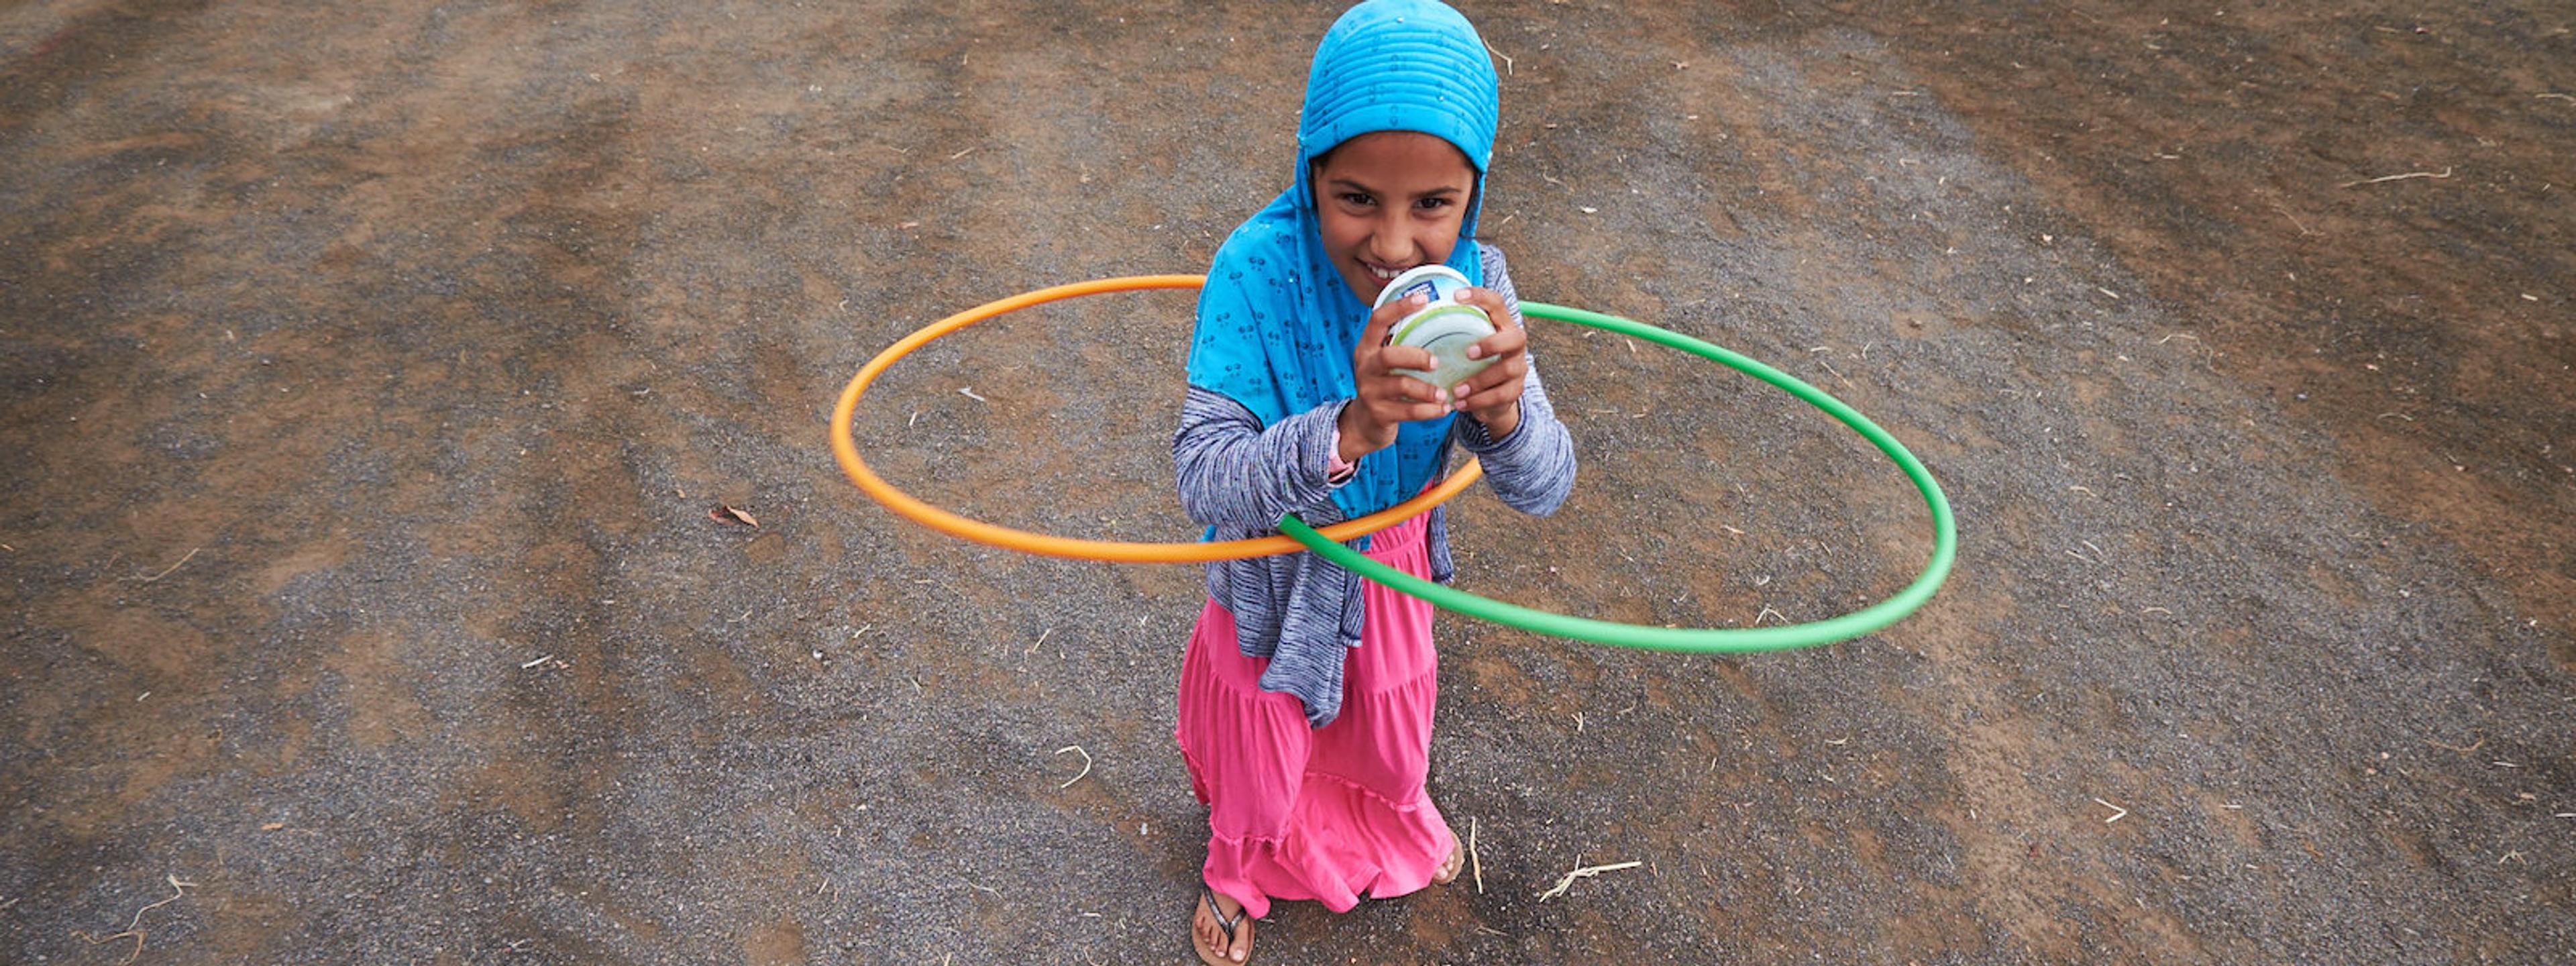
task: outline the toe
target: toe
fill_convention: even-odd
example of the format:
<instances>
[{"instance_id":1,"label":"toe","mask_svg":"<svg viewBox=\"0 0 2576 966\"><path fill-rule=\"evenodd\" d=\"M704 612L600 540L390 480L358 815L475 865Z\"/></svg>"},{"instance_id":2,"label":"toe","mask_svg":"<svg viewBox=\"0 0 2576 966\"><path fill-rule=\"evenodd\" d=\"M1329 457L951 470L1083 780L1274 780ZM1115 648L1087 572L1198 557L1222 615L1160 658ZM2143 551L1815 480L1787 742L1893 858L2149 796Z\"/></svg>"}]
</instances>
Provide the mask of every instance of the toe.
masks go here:
<instances>
[{"instance_id":1,"label":"toe","mask_svg":"<svg viewBox=\"0 0 2576 966\"><path fill-rule=\"evenodd\" d=\"M1217 955L1223 955L1225 951L1225 942L1222 932L1213 921L1202 902L1192 918L1192 937L1194 945L1204 952Z\"/></svg>"}]
</instances>

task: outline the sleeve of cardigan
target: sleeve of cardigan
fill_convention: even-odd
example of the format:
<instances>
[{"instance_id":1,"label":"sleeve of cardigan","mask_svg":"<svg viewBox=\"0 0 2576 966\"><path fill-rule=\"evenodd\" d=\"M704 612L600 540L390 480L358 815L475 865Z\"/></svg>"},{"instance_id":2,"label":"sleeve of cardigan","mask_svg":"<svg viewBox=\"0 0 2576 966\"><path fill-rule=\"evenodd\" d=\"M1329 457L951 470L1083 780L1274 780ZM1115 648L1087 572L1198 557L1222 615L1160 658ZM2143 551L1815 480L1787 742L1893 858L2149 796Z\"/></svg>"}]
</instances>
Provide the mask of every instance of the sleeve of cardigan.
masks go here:
<instances>
[{"instance_id":1,"label":"sleeve of cardigan","mask_svg":"<svg viewBox=\"0 0 2576 966\"><path fill-rule=\"evenodd\" d=\"M1337 401L1288 417L1265 429L1251 411L1222 393L1190 385L1173 445L1178 494L1186 514L1203 525L1265 529L1275 526L1282 515L1295 511L1313 523L1338 522L1343 514L1330 497L1334 487L1326 478L1341 402Z\"/></svg>"},{"instance_id":2,"label":"sleeve of cardigan","mask_svg":"<svg viewBox=\"0 0 2576 966\"><path fill-rule=\"evenodd\" d=\"M1486 426L1468 416L1456 420L1457 442L1484 463L1487 481L1505 504L1529 514L1545 516L1553 512L1570 493L1576 476L1577 464L1568 429L1556 416L1540 378L1532 352L1521 400L1521 419L1512 433L1499 440L1492 439ZM1515 324L1526 325L1500 249L1488 245L1483 248L1486 284L1500 295L1511 311Z\"/></svg>"}]
</instances>

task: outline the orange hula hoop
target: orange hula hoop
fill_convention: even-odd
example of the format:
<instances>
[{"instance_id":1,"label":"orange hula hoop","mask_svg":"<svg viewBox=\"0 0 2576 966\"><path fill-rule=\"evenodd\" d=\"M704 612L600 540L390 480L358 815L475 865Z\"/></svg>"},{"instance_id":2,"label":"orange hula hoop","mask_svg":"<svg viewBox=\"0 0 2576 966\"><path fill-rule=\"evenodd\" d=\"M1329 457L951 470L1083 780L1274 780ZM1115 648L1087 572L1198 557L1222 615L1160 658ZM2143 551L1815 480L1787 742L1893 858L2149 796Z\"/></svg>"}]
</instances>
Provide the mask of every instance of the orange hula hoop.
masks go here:
<instances>
[{"instance_id":1,"label":"orange hula hoop","mask_svg":"<svg viewBox=\"0 0 2576 966\"><path fill-rule=\"evenodd\" d=\"M1228 541L1176 543L1107 541L1061 537L1006 528L958 515L914 498L882 480L860 459L851 433L854 412L866 388L893 363L934 340L973 323L1045 303L1094 294L1201 287L1204 275L1154 275L1111 278L1054 286L991 302L941 319L904 337L868 362L845 387L832 414L830 429L834 456L847 476L872 498L902 516L941 532L979 543L1045 556L1130 563L1192 563L1247 558L1303 551L1305 547L1286 535ZM1450 500L1481 476L1481 466L1472 459L1431 489L1383 511L1318 529L1324 537L1340 542L1385 529Z\"/></svg>"}]
</instances>

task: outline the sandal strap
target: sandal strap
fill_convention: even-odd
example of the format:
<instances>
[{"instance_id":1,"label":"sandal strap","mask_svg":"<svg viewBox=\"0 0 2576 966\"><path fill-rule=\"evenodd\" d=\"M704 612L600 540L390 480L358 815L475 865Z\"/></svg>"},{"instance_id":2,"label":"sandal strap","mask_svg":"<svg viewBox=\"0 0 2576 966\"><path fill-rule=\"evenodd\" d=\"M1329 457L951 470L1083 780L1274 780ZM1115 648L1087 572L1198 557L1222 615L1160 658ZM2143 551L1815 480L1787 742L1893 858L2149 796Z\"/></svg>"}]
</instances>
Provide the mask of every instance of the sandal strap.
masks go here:
<instances>
[{"instance_id":1,"label":"sandal strap","mask_svg":"<svg viewBox=\"0 0 2576 966\"><path fill-rule=\"evenodd\" d=\"M1216 895L1211 887L1203 884L1203 897L1212 915L1225 932L1230 943L1236 936L1237 928L1244 914L1239 911L1235 918L1229 919L1216 902Z\"/></svg>"}]
</instances>

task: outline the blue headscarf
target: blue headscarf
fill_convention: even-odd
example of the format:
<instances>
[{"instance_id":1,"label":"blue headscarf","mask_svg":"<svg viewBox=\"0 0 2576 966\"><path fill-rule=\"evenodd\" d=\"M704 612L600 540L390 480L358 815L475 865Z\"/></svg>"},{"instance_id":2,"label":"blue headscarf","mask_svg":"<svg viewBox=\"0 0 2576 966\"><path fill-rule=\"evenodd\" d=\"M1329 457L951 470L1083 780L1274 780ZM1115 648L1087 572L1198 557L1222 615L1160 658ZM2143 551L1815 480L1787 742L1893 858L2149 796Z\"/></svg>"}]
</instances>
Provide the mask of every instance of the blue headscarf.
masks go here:
<instances>
[{"instance_id":1,"label":"blue headscarf","mask_svg":"<svg viewBox=\"0 0 2576 966\"><path fill-rule=\"evenodd\" d=\"M1224 394L1248 408L1264 425L1356 394L1351 355L1372 311L1349 288L1323 248L1310 177L1315 158L1357 135L1380 131L1411 131L1440 137L1460 149L1477 172L1477 184L1447 263L1477 285L1484 283L1474 234L1498 119L1498 82L1485 46L1470 23L1454 9L1433 0L1370 0L1347 11L1324 36L1314 56L1304 100L1292 186L1236 230L1216 253L1200 298L1188 370L1190 384ZM1352 518L1382 509L1414 494L1430 482L1453 416L1401 424L1394 445L1361 458L1355 478L1334 492L1337 504Z\"/></svg>"}]
</instances>

